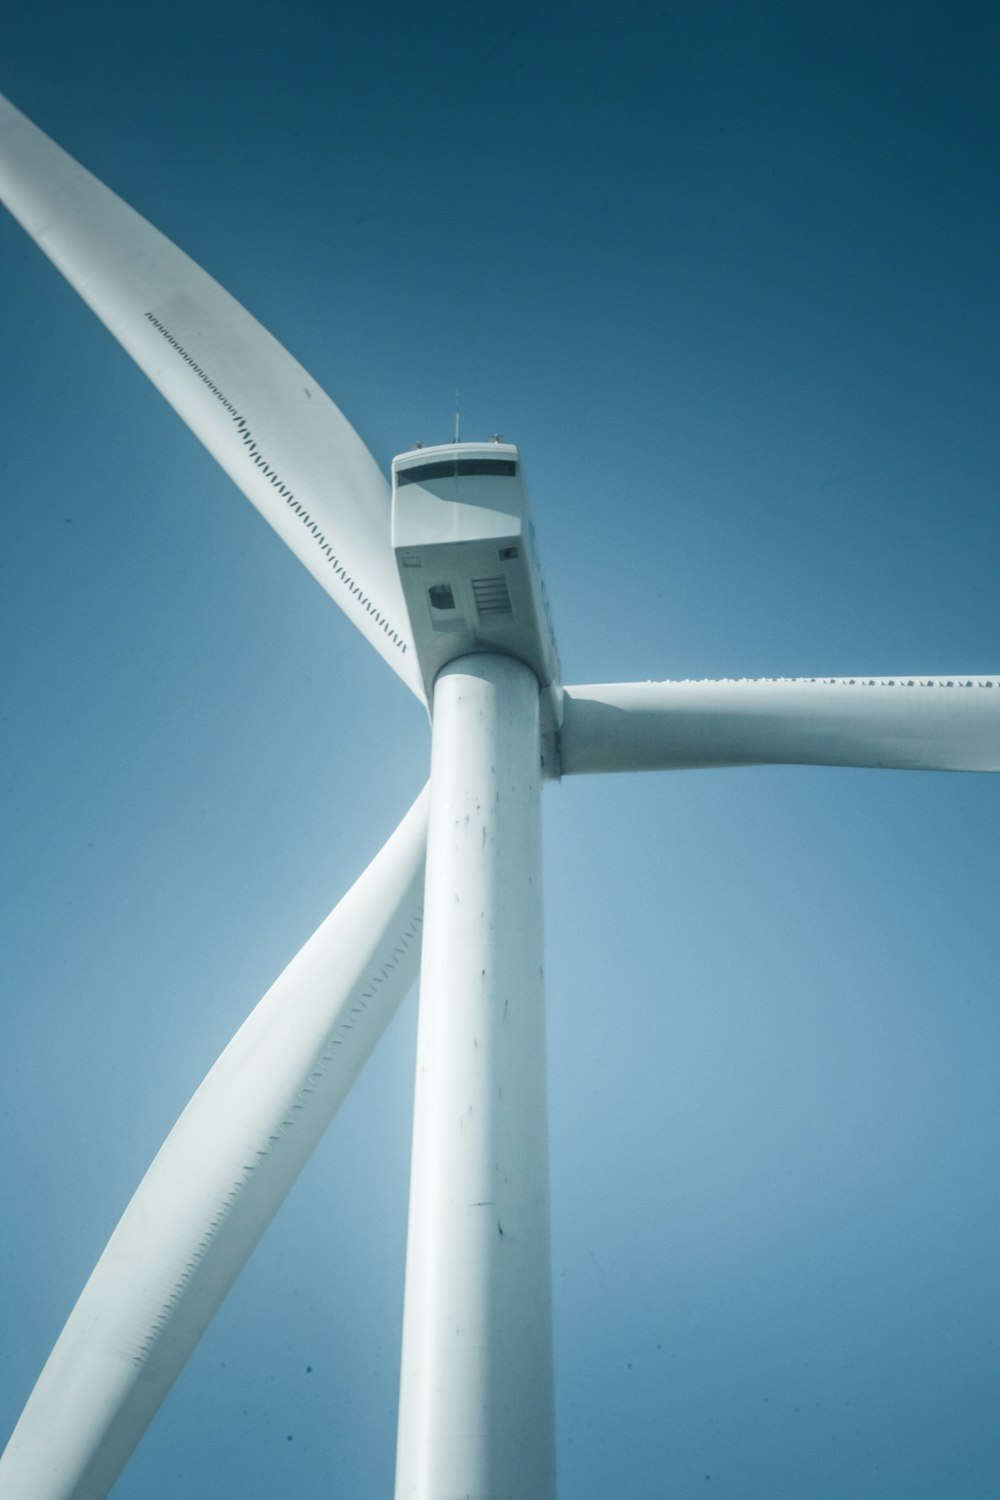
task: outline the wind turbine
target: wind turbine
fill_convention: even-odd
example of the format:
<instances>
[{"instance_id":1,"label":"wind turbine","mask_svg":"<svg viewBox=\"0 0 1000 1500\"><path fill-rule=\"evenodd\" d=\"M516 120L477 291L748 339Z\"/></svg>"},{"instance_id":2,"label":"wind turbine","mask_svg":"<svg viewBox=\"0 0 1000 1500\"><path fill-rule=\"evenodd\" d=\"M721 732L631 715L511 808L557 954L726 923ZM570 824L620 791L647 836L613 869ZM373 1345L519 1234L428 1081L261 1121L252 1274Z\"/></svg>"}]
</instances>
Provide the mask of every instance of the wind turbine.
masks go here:
<instances>
[{"instance_id":1,"label":"wind turbine","mask_svg":"<svg viewBox=\"0 0 1000 1500\"><path fill-rule=\"evenodd\" d=\"M434 1085L418 1093L399 1493L551 1492L552 1473L540 1019L537 818L543 759L546 775L765 761L996 769L1000 691L994 679L924 678L783 683L654 684L563 690L549 632L516 449L503 444L408 452L396 463L398 575L389 547L386 487L346 423L285 354L201 273L7 106L3 109L4 198L317 578L412 689L435 692L430 886L421 1027L421 1069ZM422 808L418 807L210 1075L144 1184L52 1357L5 1463L11 1495L104 1493L409 982L420 924ZM493 541L496 558L463 573L463 557ZM482 1133L470 1125L501 1090L505 1098ZM309 1033L290 1035L287 1016L300 1011ZM451 1202L450 1184L472 1177L460 1204ZM473 1030L463 1036L450 1028L460 1009ZM461 905L472 909L472 928L453 921ZM478 1014L448 1001L475 994ZM435 575L415 593L408 585L431 569ZM524 1020L509 1043L511 1009ZM328 974L345 976L331 997ZM463 1095L441 1108L450 1086Z\"/></svg>"}]
</instances>

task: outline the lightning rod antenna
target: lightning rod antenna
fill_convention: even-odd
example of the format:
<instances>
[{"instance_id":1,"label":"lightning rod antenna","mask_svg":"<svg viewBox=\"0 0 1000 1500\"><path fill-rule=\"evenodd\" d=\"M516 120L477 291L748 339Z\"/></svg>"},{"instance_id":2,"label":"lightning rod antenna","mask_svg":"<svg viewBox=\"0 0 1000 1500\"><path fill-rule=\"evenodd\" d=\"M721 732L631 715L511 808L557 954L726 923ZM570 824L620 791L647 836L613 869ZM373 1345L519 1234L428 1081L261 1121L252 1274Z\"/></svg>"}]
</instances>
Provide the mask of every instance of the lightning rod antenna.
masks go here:
<instances>
[{"instance_id":1,"label":"lightning rod antenna","mask_svg":"<svg viewBox=\"0 0 1000 1500\"><path fill-rule=\"evenodd\" d=\"M460 420L459 397L459 387L456 386L455 395L455 412L454 441L457 446L460 440Z\"/></svg>"}]
</instances>

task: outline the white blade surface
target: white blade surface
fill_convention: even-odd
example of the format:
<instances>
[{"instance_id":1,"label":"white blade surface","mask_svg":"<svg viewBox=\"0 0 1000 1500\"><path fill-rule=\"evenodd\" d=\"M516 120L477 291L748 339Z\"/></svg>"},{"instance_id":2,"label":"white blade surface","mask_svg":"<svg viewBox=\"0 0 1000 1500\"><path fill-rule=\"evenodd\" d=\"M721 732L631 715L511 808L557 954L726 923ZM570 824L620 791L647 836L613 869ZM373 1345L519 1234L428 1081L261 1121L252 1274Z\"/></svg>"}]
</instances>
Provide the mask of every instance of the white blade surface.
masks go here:
<instances>
[{"instance_id":1,"label":"white blade surface","mask_svg":"<svg viewBox=\"0 0 1000 1500\"><path fill-rule=\"evenodd\" d=\"M0 97L0 199L93 310L244 493L345 613L420 698L423 694L389 539L389 485L368 450L332 401L288 352L209 275L24 117L14 106Z\"/></svg>"},{"instance_id":2,"label":"white blade surface","mask_svg":"<svg viewBox=\"0 0 1000 1500\"><path fill-rule=\"evenodd\" d=\"M563 774L734 766L771 763L906 769L1000 771L1000 675L993 677L922 677L693 681L590 685L565 689L560 761Z\"/></svg>"},{"instance_id":3,"label":"white blade surface","mask_svg":"<svg viewBox=\"0 0 1000 1500\"><path fill-rule=\"evenodd\" d=\"M177 1122L137 1190L51 1353L0 1463L1 1500L102 1500L339 1107L414 978L419 964L427 817L426 791L366 871L276 981L220 1057Z\"/></svg>"}]
</instances>

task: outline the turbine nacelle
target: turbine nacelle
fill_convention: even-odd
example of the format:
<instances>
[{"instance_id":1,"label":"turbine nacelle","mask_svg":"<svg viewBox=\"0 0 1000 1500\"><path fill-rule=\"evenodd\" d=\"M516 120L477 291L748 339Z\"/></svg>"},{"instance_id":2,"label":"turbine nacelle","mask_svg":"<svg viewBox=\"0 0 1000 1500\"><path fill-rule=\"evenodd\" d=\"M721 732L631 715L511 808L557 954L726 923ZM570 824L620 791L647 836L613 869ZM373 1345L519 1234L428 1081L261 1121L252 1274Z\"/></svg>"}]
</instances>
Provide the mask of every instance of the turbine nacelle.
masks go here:
<instances>
[{"instance_id":1,"label":"turbine nacelle","mask_svg":"<svg viewBox=\"0 0 1000 1500\"><path fill-rule=\"evenodd\" d=\"M488 443L458 443L413 449L392 460L392 543L428 704L433 702L433 683L445 664L459 657L484 652L513 656L533 669L542 690L541 711L544 762L550 774L556 774L555 740L561 720L561 680L560 665L519 453L516 446L494 440Z\"/></svg>"}]
</instances>

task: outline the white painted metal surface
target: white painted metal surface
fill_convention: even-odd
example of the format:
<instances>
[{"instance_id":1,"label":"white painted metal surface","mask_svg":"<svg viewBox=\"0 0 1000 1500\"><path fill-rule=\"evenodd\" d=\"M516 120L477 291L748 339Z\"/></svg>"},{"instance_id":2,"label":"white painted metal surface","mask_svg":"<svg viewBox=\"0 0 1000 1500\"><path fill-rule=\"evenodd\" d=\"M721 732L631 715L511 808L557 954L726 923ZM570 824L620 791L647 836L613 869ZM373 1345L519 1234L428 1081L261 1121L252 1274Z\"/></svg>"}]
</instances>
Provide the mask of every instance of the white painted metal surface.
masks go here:
<instances>
[{"instance_id":1,"label":"white painted metal surface","mask_svg":"<svg viewBox=\"0 0 1000 1500\"><path fill-rule=\"evenodd\" d=\"M137 1190L53 1349L0 1463L1 1500L102 1500L339 1107L416 975L420 945L427 808L426 791L366 871L276 981L220 1057L176 1124Z\"/></svg>"},{"instance_id":2,"label":"white painted metal surface","mask_svg":"<svg viewBox=\"0 0 1000 1500\"><path fill-rule=\"evenodd\" d=\"M553 1413L542 953L538 683L530 669L512 658L486 654L458 659L445 668L435 687L431 794L397 1463L397 1500L514 1500L550 1500L554 1493Z\"/></svg>"},{"instance_id":3,"label":"white painted metal surface","mask_svg":"<svg viewBox=\"0 0 1000 1500\"><path fill-rule=\"evenodd\" d=\"M7 102L0 97L0 199L103 322L252 503L367 639L420 698L423 692L389 540L389 484L360 438L306 370L219 284Z\"/></svg>"},{"instance_id":4,"label":"white painted metal surface","mask_svg":"<svg viewBox=\"0 0 1000 1500\"><path fill-rule=\"evenodd\" d=\"M907 769L1000 771L1000 674L993 677L900 677L654 682L578 686L565 688L560 767L563 774L734 766L772 763Z\"/></svg>"},{"instance_id":5,"label":"white painted metal surface","mask_svg":"<svg viewBox=\"0 0 1000 1500\"><path fill-rule=\"evenodd\" d=\"M394 458L392 468L392 542L428 700L438 673L448 660L477 651L497 651L530 664L544 690L561 683L561 671L520 455L515 445L499 442L459 443L413 450Z\"/></svg>"}]
</instances>

